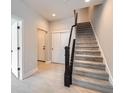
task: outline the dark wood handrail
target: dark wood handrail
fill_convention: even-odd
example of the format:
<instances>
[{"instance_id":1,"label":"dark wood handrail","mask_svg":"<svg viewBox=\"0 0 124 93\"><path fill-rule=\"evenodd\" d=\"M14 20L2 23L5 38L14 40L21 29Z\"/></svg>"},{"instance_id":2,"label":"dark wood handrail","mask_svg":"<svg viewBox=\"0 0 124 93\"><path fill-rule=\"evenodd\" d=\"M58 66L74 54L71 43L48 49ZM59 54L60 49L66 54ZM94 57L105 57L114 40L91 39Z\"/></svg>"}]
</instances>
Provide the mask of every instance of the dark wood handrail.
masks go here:
<instances>
[{"instance_id":1,"label":"dark wood handrail","mask_svg":"<svg viewBox=\"0 0 124 93\"><path fill-rule=\"evenodd\" d=\"M74 10L74 15L75 21L75 25L77 25L77 21L78 13L77 14L76 10Z\"/></svg>"},{"instance_id":2,"label":"dark wood handrail","mask_svg":"<svg viewBox=\"0 0 124 93\"><path fill-rule=\"evenodd\" d=\"M71 32L70 33L68 46L69 48L71 41L73 29L75 26L74 24L71 28Z\"/></svg>"},{"instance_id":3,"label":"dark wood handrail","mask_svg":"<svg viewBox=\"0 0 124 93\"><path fill-rule=\"evenodd\" d=\"M71 28L71 30L69 38L68 48L70 45L71 40L73 29L73 28L77 26L77 24L78 12L77 14L75 9L74 11L75 23Z\"/></svg>"},{"instance_id":4,"label":"dark wood handrail","mask_svg":"<svg viewBox=\"0 0 124 93\"><path fill-rule=\"evenodd\" d=\"M72 84L72 78L73 66L74 57L75 45L75 39L73 39L72 51L71 55L70 68L70 84Z\"/></svg>"},{"instance_id":5,"label":"dark wood handrail","mask_svg":"<svg viewBox=\"0 0 124 93\"><path fill-rule=\"evenodd\" d=\"M75 9L74 11L74 14L75 22L73 26L72 25L71 30L69 38L68 46L65 47L65 67L64 80L64 85L68 87L70 87L70 84L72 84L72 78L73 64L74 57L75 45L75 39L73 39L73 42L71 54L71 59L70 56L70 45L72 36L73 28L77 26L77 24L78 12L77 14Z\"/></svg>"}]
</instances>

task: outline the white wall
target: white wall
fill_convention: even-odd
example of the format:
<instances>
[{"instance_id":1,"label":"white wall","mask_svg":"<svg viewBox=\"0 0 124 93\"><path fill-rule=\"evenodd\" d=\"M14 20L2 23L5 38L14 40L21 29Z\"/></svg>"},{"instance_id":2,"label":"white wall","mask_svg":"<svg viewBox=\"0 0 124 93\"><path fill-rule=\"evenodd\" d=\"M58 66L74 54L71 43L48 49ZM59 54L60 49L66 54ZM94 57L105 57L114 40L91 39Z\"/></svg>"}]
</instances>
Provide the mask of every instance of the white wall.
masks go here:
<instances>
[{"instance_id":1,"label":"white wall","mask_svg":"<svg viewBox=\"0 0 124 93\"><path fill-rule=\"evenodd\" d=\"M34 71L37 67L37 36L36 38L37 34L37 28L39 27L43 29L48 31L49 29L49 25L47 21L48 20L46 20L37 14L36 12L32 11L30 7L26 7L28 6L26 5L22 2L20 1L22 0L11 0L12 2L10 3L12 3L11 7L12 5L11 11L12 9L12 15L18 16L19 17L23 19L23 43L22 41L23 45L23 64L24 62L23 67L24 65L23 72L23 77L25 77L32 73L32 71Z\"/></svg>"},{"instance_id":2,"label":"white wall","mask_svg":"<svg viewBox=\"0 0 124 93\"><path fill-rule=\"evenodd\" d=\"M93 26L99 41L104 54L106 59L106 62L108 66L108 68L110 72L109 73L112 80L113 74L113 20L112 5L112 0L105 0L107 1L103 4L105 5L100 5L93 7L92 6L89 10L89 16L90 14L89 18L91 19L91 22Z\"/></svg>"},{"instance_id":3,"label":"white wall","mask_svg":"<svg viewBox=\"0 0 124 93\"><path fill-rule=\"evenodd\" d=\"M56 31L60 32L69 31L70 32L72 24L73 26L74 24L74 17L71 17L63 19L50 22L50 29L51 33L54 32L58 32ZM79 15L78 16L78 23L85 22L89 21L89 16L88 15L89 11L88 13L88 8L85 8L78 10ZM50 36L50 40L52 40L52 36ZM53 55L50 55L50 59L51 57ZM52 42L51 45L52 47Z\"/></svg>"},{"instance_id":4,"label":"white wall","mask_svg":"<svg viewBox=\"0 0 124 93\"><path fill-rule=\"evenodd\" d=\"M89 13L88 8L83 8L79 10L78 11L78 18L77 22L79 23L84 22L88 22L89 20Z\"/></svg>"},{"instance_id":5,"label":"white wall","mask_svg":"<svg viewBox=\"0 0 124 93\"><path fill-rule=\"evenodd\" d=\"M56 31L61 31L64 30L62 31L66 30L70 30L72 25L74 25L74 18L72 17L68 18L55 21L52 21L50 24L50 30L51 32Z\"/></svg>"},{"instance_id":6,"label":"white wall","mask_svg":"<svg viewBox=\"0 0 124 93\"><path fill-rule=\"evenodd\" d=\"M74 17L71 17L63 19L54 21L53 20L50 24L50 30L53 31L66 30L70 30L72 25L74 25ZM84 8L79 10L78 11L78 23L84 22L88 22L89 21L89 17L88 13L89 15L88 8Z\"/></svg>"},{"instance_id":7,"label":"white wall","mask_svg":"<svg viewBox=\"0 0 124 93\"><path fill-rule=\"evenodd\" d=\"M53 31L66 30L70 30L72 25L74 25L74 20L75 22L74 17L75 16L71 17L59 20L53 21L50 23L50 30ZM89 9L87 8L84 8L77 10L78 14L78 21L77 19L78 23L84 22L88 22L89 20ZM73 11L72 10L72 12L73 12Z\"/></svg>"}]
</instances>

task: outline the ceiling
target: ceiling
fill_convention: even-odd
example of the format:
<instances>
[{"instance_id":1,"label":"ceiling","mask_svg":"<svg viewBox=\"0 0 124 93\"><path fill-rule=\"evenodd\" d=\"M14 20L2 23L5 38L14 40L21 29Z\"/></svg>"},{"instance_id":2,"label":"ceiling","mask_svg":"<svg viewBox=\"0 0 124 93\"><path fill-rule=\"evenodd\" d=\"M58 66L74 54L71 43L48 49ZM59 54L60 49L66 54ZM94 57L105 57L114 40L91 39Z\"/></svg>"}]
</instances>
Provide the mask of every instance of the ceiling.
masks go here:
<instances>
[{"instance_id":1,"label":"ceiling","mask_svg":"<svg viewBox=\"0 0 124 93\"><path fill-rule=\"evenodd\" d=\"M44 17L49 21L52 21L65 18L72 16L73 16L73 10L76 9L77 9L90 6L90 5L99 4L103 2L103 0L92 0L89 2L87 3L83 1L85 0L21 0L23 1L37 12ZM54 12L56 15L54 18L52 15Z\"/></svg>"}]
</instances>

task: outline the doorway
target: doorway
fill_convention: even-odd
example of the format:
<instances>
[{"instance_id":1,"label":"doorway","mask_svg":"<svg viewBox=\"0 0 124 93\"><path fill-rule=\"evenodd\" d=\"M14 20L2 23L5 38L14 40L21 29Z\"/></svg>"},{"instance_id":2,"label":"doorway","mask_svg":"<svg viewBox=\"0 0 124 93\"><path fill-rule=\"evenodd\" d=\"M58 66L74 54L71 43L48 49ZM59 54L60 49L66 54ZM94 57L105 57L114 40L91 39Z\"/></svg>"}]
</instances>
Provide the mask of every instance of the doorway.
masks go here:
<instances>
[{"instance_id":1,"label":"doorway","mask_svg":"<svg viewBox=\"0 0 124 93\"><path fill-rule=\"evenodd\" d=\"M22 79L22 20L20 18L13 16L12 15L11 22L11 71L14 76L19 79Z\"/></svg>"},{"instance_id":2,"label":"doorway","mask_svg":"<svg viewBox=\"0 0 124 93\"><path fill-rule=\"evenodd\" d=\"M43 29L38 29L37 32L38 41L37 39L38 43L38 51L37 49L38 53L38 59L37 60L41 62L46 62L46 47L47 49L46 41L47 31L41 30Z\"/></svg>"}]
</instances>

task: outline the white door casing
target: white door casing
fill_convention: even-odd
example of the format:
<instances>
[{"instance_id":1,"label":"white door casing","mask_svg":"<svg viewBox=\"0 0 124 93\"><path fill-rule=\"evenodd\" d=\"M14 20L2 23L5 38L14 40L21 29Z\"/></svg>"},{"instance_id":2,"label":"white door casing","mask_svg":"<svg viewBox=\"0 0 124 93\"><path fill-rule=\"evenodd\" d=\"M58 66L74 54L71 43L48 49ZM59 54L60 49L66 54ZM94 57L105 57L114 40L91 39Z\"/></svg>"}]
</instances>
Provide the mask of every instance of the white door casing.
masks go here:
<instances>
[{"instance_id":1,"label":"white door casing","mask_svg":"<svg viewBox=\"0 0 124 93\"><path fill-rule=\"evenodd\" d=\"M17 78L22 80L23 78L23 65L24 67L22 60L22 19L16 16L13 16L12 14L11 25L11 71L15 76Z\"/></svg>"},{"instance_id":2,"label":"white door casing","mask_svg":"<svg viewBox=\"0 0 124 93\"><path fill-rule=\"evenodd\" d=\"M12 37L11 42L12 40L11 45L11 53L12 51L11 56L12 57L11 64L11 69L13 74L18 78L19 78L18 67L19 63L18 65L18 58L19 60L18 55L18 49L17 51L18 43L18 34L17 30L19 29L17 29L18 23L16 22L12 25L11 34L11 39Z\"/></svg>"}]
</instances>

